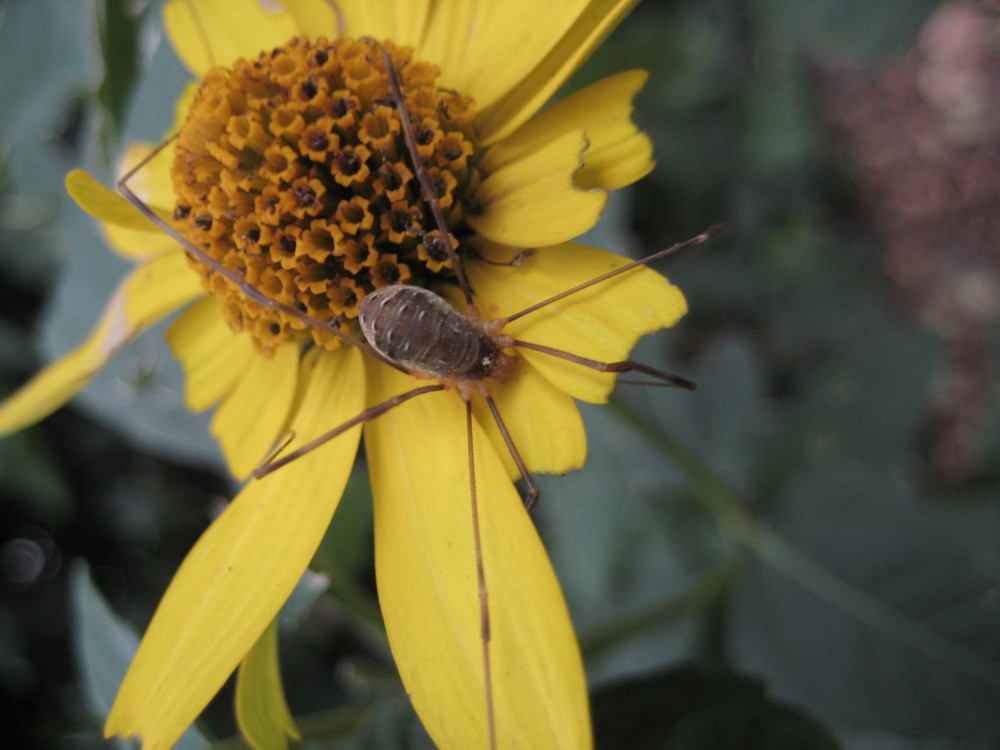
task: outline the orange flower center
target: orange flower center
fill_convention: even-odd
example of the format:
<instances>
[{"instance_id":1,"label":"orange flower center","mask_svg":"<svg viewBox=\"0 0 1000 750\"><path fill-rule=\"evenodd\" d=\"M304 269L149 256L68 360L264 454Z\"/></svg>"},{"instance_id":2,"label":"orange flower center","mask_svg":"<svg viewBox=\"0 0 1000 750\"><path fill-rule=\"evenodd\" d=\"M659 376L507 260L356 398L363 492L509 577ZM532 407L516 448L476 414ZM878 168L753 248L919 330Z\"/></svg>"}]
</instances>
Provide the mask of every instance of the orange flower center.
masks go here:
<instances>
[{"instance_id":1,"label":"orange flower center","mask_svg":"<svg viewBox=\"0 0 1000 750\"><path fill-rule=\"evenodd\" d=\"M425 286L455 279L446 249L415 175L378 45L368 41L294 38L284 46L225 68L215 68L205 76L178 137L172 173L176 196L175 219L192 242L267 295L320 320L334 321L346 332L356 335L359 300L376 288L403 282ZM474 114L471 97L436 88L437 66L411 60L412 50L387 44L411 120L420 159L437 191L453 246L459 251L471 232L463 221L481 177L472 125ZM311 329L291 315L266 308L246 298L238 287L189 256L209 292L221 299L233 330L248 331L265 354L289 339L311 339L319 345L334 349L341 341L327 331Z\"/></svg>"}]
</instances>

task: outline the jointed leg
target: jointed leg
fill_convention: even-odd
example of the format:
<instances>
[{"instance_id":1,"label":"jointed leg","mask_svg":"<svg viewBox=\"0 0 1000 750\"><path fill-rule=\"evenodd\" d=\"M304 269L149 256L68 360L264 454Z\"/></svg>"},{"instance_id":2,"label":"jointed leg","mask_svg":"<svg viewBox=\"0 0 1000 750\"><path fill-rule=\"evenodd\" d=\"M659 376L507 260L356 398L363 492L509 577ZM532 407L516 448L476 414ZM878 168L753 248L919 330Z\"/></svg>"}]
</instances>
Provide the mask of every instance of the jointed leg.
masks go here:
<instances>
[{"instance_id":1,"label":"jointed leg","mask_svg":"<svg viewBox=\"0 0 1000 750\"><path fill-rule=\"evenodd\" d=\"M524 500L525 507L529 512L536 504L540 494L539 490L530 473L527 469L509 433L492 396L488 396L486 401L491 411L498 428L526 486L526 496Z\"/></svg>"},{"instance_id":2,"label":"jointed leg","mask_svg":"<svg viewBox=\"0 0 1000 750\"><path fill-rule=\"evenodd\" d=\"M412 398L426 393L443 390L444 386L437 384L419 387L392 397L362 412L353 418L290 453L279 458L277 456L283 446L265 460L253 473L254 479L260 479L317 448L353 427L359 424L370 421Z\"/></svg>"},{"instance_id":3,"label":"jointed leg","mask_svg":"<svg viewBox=\"0 0 1000 750\"><path fill-rule=\"evenodd\" d=\"M402 92L397 73L388 52L380 46L383 63L390 83L390 92L400 118L401 128L414 170L425 199L430 207L445 250L448 256L467 305L473 305L471 290L451 241L444 215L435 188L419 154L412 125Z\"/></svg>"},{"instance_id":4,"label":"jointed leg","mask_svg":"<svg viewBox=\"0 0 1000 750\"><path fill-rule=\"evenodd\" d=\"M697 386L694 382L677 375L637 362L629 360L608 363L590 359L550 347L518 340L514 340L514 346L533 350L570 361L601 372L623 373L628 372L640 372L659 379L664 385L684 388L690 390L695 390Z\"/></svg>"},{"instance_id":5,"label":"jointed leg","mask_svg":"<svg viewBox=\"0 0 1000 750\"><path fill-rule=\"evenodd\" d=\"M491 661L489 645L491 634L487 587L486 583L480 529L478 499L475 472L475 459L473 437L473 419L471 402L466 401L466 418L472 525L480 605L480 630L485 690L487 725L490 750L496 750L496 736L494 702L493 698Z\"/></svg>"}]
</instances>

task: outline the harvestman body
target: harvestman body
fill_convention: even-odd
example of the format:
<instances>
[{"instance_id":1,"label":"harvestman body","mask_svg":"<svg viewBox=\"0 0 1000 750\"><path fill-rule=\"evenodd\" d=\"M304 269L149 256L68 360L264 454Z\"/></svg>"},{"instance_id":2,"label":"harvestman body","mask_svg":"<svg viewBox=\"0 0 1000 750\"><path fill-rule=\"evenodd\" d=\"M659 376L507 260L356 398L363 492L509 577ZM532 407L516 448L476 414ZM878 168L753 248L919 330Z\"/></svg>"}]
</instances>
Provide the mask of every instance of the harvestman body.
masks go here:
<instances>
[{"instance_id":1,"label":"harvestman body","mask_svg":"<svg viewBox=\"0 0 1000 750\"><path fill-rule=\"evenodd\" d=\"M480 536L477 498L472 456L472 397L484 397L526 486L525 506L530 510L540 494L506 428L491 393L492 382L502 382L516 358L504 351L513 348L531 349L606 373L642 372L658 380L644 384L695 388L691 381L631 360L603 363L543 345L517 340L502 333L504 325L589 287L690 246L701 244L734 225L717 225L688 240L618 268L504 318L480 322L465 275L453 246L432 181L420 157L397 74L389 54L382 48L381 57L389 80L392 103L398 112L407 151L425 200L430 208L468 308L466 315L457 311L440 296L425 288L399 284L376 290L361 299L358 322L366 340L360 341L343 332L334 321L319 320L269 297L249 283L235 271L217 262L152 211L129 187L128 181L177 136L165 141L119 180L118 189L137 209L183 246L187 252L238 287L247 297L268 308L294 316L310 326L323 329L394 368L418 378L433 378L439 382L414 388L374 406L296 450L278 457L291 436L252 473L257 480L307 453L357 425L372 420L413 397L454 387L466 402L473 534L480 602L480 625L487 727L491 750L497 747L490 653L490 619Z\"/></svg>"}]
</instances>

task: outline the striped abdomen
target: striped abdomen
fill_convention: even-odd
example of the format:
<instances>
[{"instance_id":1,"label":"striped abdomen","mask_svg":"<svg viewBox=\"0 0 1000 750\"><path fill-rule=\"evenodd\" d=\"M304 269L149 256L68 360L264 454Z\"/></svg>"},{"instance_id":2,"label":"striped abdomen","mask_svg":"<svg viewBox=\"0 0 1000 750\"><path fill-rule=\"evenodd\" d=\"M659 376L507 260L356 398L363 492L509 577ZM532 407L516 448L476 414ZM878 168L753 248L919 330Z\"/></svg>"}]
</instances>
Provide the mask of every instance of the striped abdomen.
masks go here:
<instances>
[{"instance_id":1,"label":"striped abdomen","mask_svg":"<svg viewBox=\"0 0 1000 750\"><path fill-rule=\"evenodd\" d=\"M499 346L466 317L457 311L438 295L424 288L406 285L396 285L379 289L364 297L360 305L359 318L360 327L368 343L383 356L409 370L444 378L484 379L490 376L492 366L500 353Z\"/></svg>"}]
</instances>

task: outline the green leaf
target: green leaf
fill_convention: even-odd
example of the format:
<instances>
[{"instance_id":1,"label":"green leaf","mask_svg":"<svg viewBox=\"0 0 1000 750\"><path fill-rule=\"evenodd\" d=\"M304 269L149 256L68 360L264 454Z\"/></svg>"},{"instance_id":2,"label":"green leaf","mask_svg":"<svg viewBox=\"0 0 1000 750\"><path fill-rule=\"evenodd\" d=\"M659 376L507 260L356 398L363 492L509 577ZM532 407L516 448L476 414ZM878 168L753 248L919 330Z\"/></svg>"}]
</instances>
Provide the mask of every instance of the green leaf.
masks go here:
<instances>
[{"instance_id":1,"label":"green leaf","mask_svg":"<svg viewBox=\"0 0 1000 750\"><path fill-rule=\"evenodd\" d=\"M1000 704L1000 651L997 640L996 570L1000 567L1000 524L995 504L959 508L922 507L895 478L873 468L832 460L822 465L806 465L780 498L768 521L777 534L766 534L756 549L768 563L749 574L731 603L727 627L729 652L738 666L765 676L775 693L795 699L826 720L859 729L886 730L933 742L960 739L962 746L987 746L1000 730L996 706Z\"/></svg>"},{"instance_id":2,"label":"green leaf","mask_svg":"<svg viewBox=\"0 0 1000 750\"><path fill-rule=\"evenodd\" d=\"M912 444L917 429L924 416L924 405L929 402L932 376L941 356L941 342L935 337L915 329L894 325L875 314L867 319L867 330L858 331L840 356L821 366L815 367L791 414L791 429L786 434L786 441L801 443L815 457L822 460L846 460L875 467L889 466Z\"/></svg>"},{"instance_id":3,"label":"green leaf","mask_svg":"<svg viewBox=\"0 0 1000 750\"><path fill-rule=\"evenodd\" d=\"M329 586L329 579L324 575L307 570L280 611L278 617L282 626L298 626L316 601L325 593Z\"/></svg>"},{"instance_id":4,"label":"green leaf","mask_svg":"<svg viewBox=\"0 0 1000 750\"><path fill-rule=\"evenodd\" d=\"M941 5L937 0L883 0L875 4L864 0L814 0L810 2L795 0L754 0L747 5L747 12L756 28L761 29L761 44L765 45L770 54L807 51L814 55L850 55L868 62L885 59L913 40L932 11Z\"/></svg>"},{"instance_id":5,"label":"green leaf","mask_svg":"<svg viewBox=\"0 0 1000 750\"><path fill-rule=\"evenodd\" d=\"M599 750L785 750L837 750L840 746L829 732L801 711L768 697L761 682L733 673L687 666L633 678L597 691L592 701L596 746Z\"/></svg>"},{"instance_id":6,"label":"green leaf","mask_svg":"<svg viewBox=\"0 0 1000 750\"><path fill-rule=\"evenodd\" d=\"M433 750L434 746L419 721L407 697L400 696L379 701L369 712L356 734L351 750Z\"/></svg>"},{"instance_id":7,"label":"green leaf","mask_svg":"<svg viewBox=\"0 0 1000 750\"><path fill-rule=\"evenodd\" d=\"M73 498L65 473L57 457L44 439L42 430L29 429L6 437L0 443L0 489L5 498L16 498L22 500L48 521L65 521L71 516L73 508Z\"/></svg>"},{"instance_id":8,"label":"green leaf","mask_svg":"<svg viewBox=\"0 0 1000 750\"><path fill-rule=\"evenodd\" d=\"M112 611L90 577L87 563L77 559L71 566L69 586L73 621L73 643L76 661L88 709L94 718L102 723L110 710L121 682L140 641L132 628ZM192 726L175 746L174 750L199 750L211 744Z\"/></svg>"},{"instance_id":9,"label":"green leaf","mask_svg":"<svg viewBox=\"0 0 1000 750\"><path fill-rule=\"evenodd\" d=\"M104 76L97 92L97 99L105 113L104 129L101 139L108 155L112 152L122 133L126 110L139 75L139 49L138 38L141 16L134 11L135 3L124 0L102 0L98 5L98 31L104 65Z\"/></svg>"}]
</instances>

